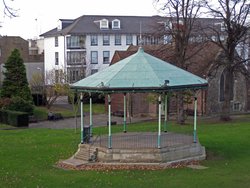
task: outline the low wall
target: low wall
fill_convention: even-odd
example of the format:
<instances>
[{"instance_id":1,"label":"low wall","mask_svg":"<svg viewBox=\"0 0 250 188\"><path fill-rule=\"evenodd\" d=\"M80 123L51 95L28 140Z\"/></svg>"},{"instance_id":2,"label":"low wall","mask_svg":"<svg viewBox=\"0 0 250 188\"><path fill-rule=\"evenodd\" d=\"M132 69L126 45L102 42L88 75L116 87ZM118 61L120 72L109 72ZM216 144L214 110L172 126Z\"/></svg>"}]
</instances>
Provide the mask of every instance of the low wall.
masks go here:
<instances>
[{"instance_id":1,"label":"low wall","mask_svg":"<svg viewBox=\"0 0 250 188\"><path fill-rule=\"evenodd\" d=\"M194 143L190 145L189 145L173 147L168 148L154 149L108 149L100 147L96 148L98 149L97 160L101 162L121 162L142 163L150 163L155 162L153 163L170 162L175 161L196 160L204 160L206 156L205 149L205 148L198 143Z\"/></svg>"}]
</instances>

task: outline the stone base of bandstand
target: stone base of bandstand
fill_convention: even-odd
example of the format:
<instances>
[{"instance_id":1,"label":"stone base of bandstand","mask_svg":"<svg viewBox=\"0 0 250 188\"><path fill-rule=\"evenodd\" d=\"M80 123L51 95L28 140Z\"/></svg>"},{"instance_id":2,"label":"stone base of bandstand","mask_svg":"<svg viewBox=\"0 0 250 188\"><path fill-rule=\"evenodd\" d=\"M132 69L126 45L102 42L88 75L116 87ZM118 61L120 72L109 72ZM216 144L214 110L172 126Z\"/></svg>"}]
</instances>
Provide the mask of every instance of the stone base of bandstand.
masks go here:
<instances>
[{"instance_id":1,"label":"stone base of bandstand","mask_svg":"<svg viewBox=\"0 0 250 188\"><path fill-rule=\"evenodd\" d=\"M161 143L162 147L158 149L156 144L157 138L157 133L120 133L112 135L112 148L108 148L108 136L97 137L93 137L89 144L79 144L78 151L70 158L81 162L82 160L82 164L91 163L95 162L109 164L107 163L124 164L153 164L167 163L167 164L183 162L196 161L204 160L206 157L205 147L200 144L198 138L196 143L194 143L192 135L188 135L176 133L163 133L161 136Z\"/></svg>"},{"instance_id":2,"label":"stone base of bandstand","mask_svg":"<svg viewBox=\"0 0 250 188\"><path fill-rule=\"evenodd\" d=\"M181 146L169 148L143 149L114 149L96 148L98 151L97 160L103 162L111 163L113 162L118 163L116 162L127 163L170 163L183 162L204 160L206 158L205 149L205 148L198 143L196 143L186 146Z\"/></svg>"}]
</instances>

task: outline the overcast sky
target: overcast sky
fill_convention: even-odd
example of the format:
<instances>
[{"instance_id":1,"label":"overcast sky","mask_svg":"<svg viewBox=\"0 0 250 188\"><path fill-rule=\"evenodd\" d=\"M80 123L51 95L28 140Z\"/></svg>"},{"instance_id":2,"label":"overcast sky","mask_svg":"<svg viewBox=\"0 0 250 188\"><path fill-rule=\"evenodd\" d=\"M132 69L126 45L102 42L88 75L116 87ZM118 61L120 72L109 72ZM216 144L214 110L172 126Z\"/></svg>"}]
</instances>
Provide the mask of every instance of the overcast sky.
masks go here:
<instances>
[{"instance_id":1,"label":"overcast sky","mask_svg":"<svg viewBox=\"0 0 250 188\"><path fill-rule=\"evenodd\" d=\"M16 36L20 36L25 39L34 38L43 33L47 31L56 27L58 19L74 19L80 16L85 15L128 15L147 16L158 15L159 13L156 9L153 0L72 0L68 1L64 0L14 0L13 2L10 0L6 0L10 6L18 10L19 17L15 18L9 18L3 15L3 10L2 1L0 1L1 5L1 12L0 23L1 21L0 35Z\"/></svg>"}]
</instances>

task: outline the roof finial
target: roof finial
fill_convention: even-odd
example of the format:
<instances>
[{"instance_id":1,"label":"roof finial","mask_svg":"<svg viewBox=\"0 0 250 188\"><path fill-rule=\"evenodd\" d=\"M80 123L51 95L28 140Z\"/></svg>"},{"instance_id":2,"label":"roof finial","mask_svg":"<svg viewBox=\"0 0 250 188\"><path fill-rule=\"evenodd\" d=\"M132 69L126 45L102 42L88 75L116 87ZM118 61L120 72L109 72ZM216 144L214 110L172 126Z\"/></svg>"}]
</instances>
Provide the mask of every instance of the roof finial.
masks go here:
<instances>
[{"instance_id":1,"label":"roof finial","mask_svg":"<svg viewBox=\"0 0 250 188\"><path fill-rule=\"evenodd\" d=\"M142 37L141 24L142 24L140 20L140 30L139 43L139 48L143 47L142 46Z\"/></svg>"}]
</instances>

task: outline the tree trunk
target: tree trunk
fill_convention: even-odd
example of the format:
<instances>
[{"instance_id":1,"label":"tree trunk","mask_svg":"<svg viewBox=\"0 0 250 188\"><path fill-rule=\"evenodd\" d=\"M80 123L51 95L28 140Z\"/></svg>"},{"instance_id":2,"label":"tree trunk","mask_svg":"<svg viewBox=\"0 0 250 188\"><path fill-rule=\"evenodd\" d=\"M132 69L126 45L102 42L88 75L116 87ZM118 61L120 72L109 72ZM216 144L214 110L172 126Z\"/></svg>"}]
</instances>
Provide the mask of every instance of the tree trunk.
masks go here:
<instances>
[{"instance_id":1,"label":"tree trunk","mask_svg":"<svg viewBox=\"0 0 250 188\"><path fill-rule=\"evenodd\" d=\"M224 76L225 80L224 82L225 86L224 91L224 99L222 107L221 116L220 114L220 119L223 121L230 121L231 119L230 114L231 102L230 102L233 97L233 83L234 81L233 76L233 72L229 70L228 70L224 72Z\"/></svg>"},{"instance_id":2,"label":"tree trunk","mask_svg":"<svg viewBox=\"0 0 250 188\"><path fill-rule=\"evenodd\" d=\"M181 125L182 125L185 123L185 119L184 104L184 99L183 92L179 92L177 95L177 123Z\"/></svg>"}]
</instances>

